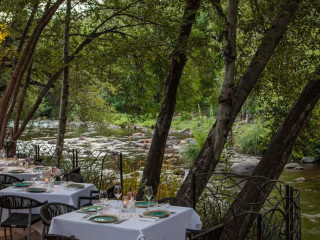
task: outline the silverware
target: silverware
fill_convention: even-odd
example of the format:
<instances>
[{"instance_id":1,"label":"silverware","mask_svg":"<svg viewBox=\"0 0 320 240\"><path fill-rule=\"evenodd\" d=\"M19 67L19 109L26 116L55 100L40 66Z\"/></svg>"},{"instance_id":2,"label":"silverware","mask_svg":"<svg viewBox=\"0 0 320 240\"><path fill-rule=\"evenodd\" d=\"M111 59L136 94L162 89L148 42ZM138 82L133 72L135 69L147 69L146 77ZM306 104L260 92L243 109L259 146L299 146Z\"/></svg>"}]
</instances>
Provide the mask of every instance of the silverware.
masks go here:
<instances>
[{"instance_id":1,"label":"silverware","mask_svg":"<svg viewBox=\"0 0 320 240\"><path fill-rule=\"evenodd\" d=\"M86 219L92 216L94 216L94 214L88 214L86 215L82 218Z\"/></svg>"},{"instance_id":2,"label":"silverware","mask_svg":"<svg viewBox=\"0 0 320 240\"><path fill-rule=\"evenodd\" d=\"M115 224L119 224L128 220L130 218L125 218L127 219L123 219L116 222L113 223Z\"/></svg>"},{"instance_id":3,"label":"silverware","mask_svg":"<svg viewBox=\"0 0 320 240\"><path fill-rule=\"evenodd\" d=\"M145 216L141 214L137 215L141 218L145 218L156 219L160 219L158 217L146 216Z\"/></svg>"}]
</instances>

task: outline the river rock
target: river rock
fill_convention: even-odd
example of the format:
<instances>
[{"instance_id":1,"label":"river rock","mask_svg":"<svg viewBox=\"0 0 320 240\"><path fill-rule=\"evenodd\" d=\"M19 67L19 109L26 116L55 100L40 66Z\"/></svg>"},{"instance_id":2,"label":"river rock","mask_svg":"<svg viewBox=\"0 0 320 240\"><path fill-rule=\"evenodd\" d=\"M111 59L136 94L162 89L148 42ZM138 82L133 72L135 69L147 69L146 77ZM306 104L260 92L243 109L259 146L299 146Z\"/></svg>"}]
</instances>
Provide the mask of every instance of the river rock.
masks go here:
<instances>
[{"instance_id":1,"label":"river rock","mask_svg":"<svg viewBox=\"0 0 320 240\"><path fill-rule=\"evenodd\" d=\"M53 140L49 140L48 143L49 144L56 144L57 142L57 140L55 139L51 139Z\"/></svg>"},{"instance_id":2,"label":"river rock","mask_svg":"<svg viewBox=\"0 0 320 240\"><path fill-rule=\"evenodd\" d=\"M297 167L300 167L300 164L296 163L288 163L290 164L286 164L284 168L287 169L293 169Z\"/></svg>"},{"instance_id":3,"label":"river rock","mask_svg":"<svg viewBox=\"0 0 320 240\"><path fill-rule=\"evenodd\" d=\"M190 129L189 128L185 128L182 130L178 131L178 133L186 133L190 131Z\"/></svg>"},{"instance_id":4,"label":"river rock","mask_svg":"<svg viewBox=\"0 0 320 240\"><path fill-rule=\"evenodd\" d=\"M81 135L79 138L79 140L86 140L87 139L86 136Z\"/></svg>"},{"instance_id":5,"label":"river rock","mask_svg":"<svg viewBox=\"0 0 320 240\"><path fill-rule=\"evenodd\" d=\"M132 133L132 137L141 137L145 135L141 132L138 132L133 134Z\"/></svg>"},{"instance_id":6,"label":"river rock","mask_svg":"<svg viewBox=\"0 0 320 240\"><path fill-rule=\"evenodd\" d=\"M142 139L138 141L138 143L142 143L146 144L147 143L151 143L152 142L152 138L148 139Z\"/></svg>"},{"instance_id":7,"label":"river rock","mask_svg":"<svg viewBox=\"0 0 320 240\"><path fill-rule=\"evenodd\" d=\"M114 141L110 142L110 144L115 145L119 144L123 144L124 143L118 140L112 140Z\"/></svg>"},{"instance_id":8,"label":"river rock","mask_svg":"<svg viewBox=\"0 0 320 240\"><path fill-rule=\"evenodd\" d=\"M258 164L259 162L259 160L255 160L251 159L253 160L246 160L242 162L238 163L234 163L231 167L230 172L236 174L241 175L250 176Z\"/></svg>"},{"instance_id":9,"label":"river rock","mask_svg":"<svg viewBox=\"0 0 320 240\"><path fill-rule=\"evenodd\" d=\"M305 168L301 166L297 166L299 167L295 167L294 170L303 170Z\"/></svg>"},{"instance_id":10,"label":"river rock","mask_svg":"<svg viewBox=\"0 0 320 240\"><path fill-rule=\"evenodd\" d=\"M186 141L185 140L181 140L179 144L182 145L186 144Z\"/></svg>"},{"instance_id":11,"label":"river rock","mask_svg":"<svg viewBox=\"0 0 320 240\"><path fill-rule=\"evenodd\" d=\"M303 177L298 177L300 178L295 179L295 181L303 181L307 180Z\"/></svg>"},{"instance_id":12,"label":"river rock","mask_svg":"<svg viewBox=\"0 0 320 240\"><path fill-rule=\"evenodd\" d=\"M301 159L301 163L315 163L315 159L313 158L308 157L304 157Z\"/></svg>"}]
</instances>

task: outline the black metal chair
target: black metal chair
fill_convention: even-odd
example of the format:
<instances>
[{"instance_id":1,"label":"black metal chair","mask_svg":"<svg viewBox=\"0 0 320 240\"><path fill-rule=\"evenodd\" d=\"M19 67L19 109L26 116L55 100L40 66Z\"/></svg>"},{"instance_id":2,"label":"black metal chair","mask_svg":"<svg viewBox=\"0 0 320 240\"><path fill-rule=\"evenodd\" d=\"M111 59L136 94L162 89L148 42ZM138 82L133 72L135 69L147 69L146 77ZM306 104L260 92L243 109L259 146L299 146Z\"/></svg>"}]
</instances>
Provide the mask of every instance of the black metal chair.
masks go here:
<instances>
[{"instance_id":1,"label":"black metal chair","mask_svg":"<svg viewBox=\"0 0 320 240\"><path fill-rule=\"evenodd\" d=\"M52 234L48 234L44 236L44 240L77 240L74 236L70 236L70 237L60 235Z\"/></svg>"},{"instance_id":2,"label":"black metal chair","mask_svg":"<svg viewBox=\"0 0 320 240\"><path fill-rule=\"evenodd\" d=\"M223 229L224 225L223 224L219 224L219 225L213 227L205 230L200 230L186 229L186 240L219 240L221 236Z\"/></svg>"},{"instance_id":3,"label":"black metal chair","mask_svg":"<svg viewBox=\"0 0 320 240\"><path fill-rule=\"evenodd\" d=\"M100 196L100 191L96 190L91 190L90 192L90 196L80 196L78 199L78 208L89 205L92 205L92 201L94 200L98 200ZM114 187L116 186L112 186L112 187L102 192L102 197L106 198L107 196L109 199L114 198L115 198L114 191ZM84 204L80 204L84 201L88 201L88 202Z\"/></svg>"},{"instance_id":4,"label":"black metal chair","mask_svg":"<svg viewBox=\"0 0 320 240\"><path fill-rule=\"evenodd\" d=\"M7 187L12 185L12 183L19 182L23 182L23 179L20 179L16 177L10 175L4 174L0 174L0 184L1 184Z\"/></svg>"},{"instance_id":5,"label":"black metal chair","mask_svg":"<svg viewBox=\"0 0 320 240\"><path fill-rule=\"evenodd\" d=\"M8 186L1 184L0 185L0 190L7 188Z\"/></svg>"},{"instance_id":6,"label":"black metal chair","mask_svg":"<svg viewBox=\"0 0 320 240\"><path fill-rule=\"evenodd\" d=\"M164 198L159 200L158 201L159 204L164 203L168 203L173 206L190 207L192 207L192 205L187 201L183 199L175 197L166 197L168 198Z\"/></svg>"},{"instance_id":7,"label":"black metal chair","mask_svg":"<svg viewBox=\"0 0 320 240\"><path fill-rule=\"evenodd\" d=\"M44 236L48 231L53 217L57 216L70 212L77 210L78 209L73 206L62 203L56 202L50 202L52 203L48 203L42 206L40 210L41 219L42 219L44 225L43 228L42 236Z\"/></svg>"},{"instance_id":8,"label":"black metal chair","mask_svg":"<svg viewBox=\"0 0 320 240\"><path fill-rule=\"evenodd\" d=\"M79 183L83 183L85 182L85 178L79 174L78 173L74 173L70 172L72 173L68 173L63 176L66 178L66 181L71 181Z\"/></svg>"},{"instance_id":9,"label":"black metal chair","mask_svg":"<svg viewBox=\"0 0 320 240\"><path fill-rule=\"evenodd\" d=\"M42 220L40 214L32 214L32 209L35 208L40 207L48 201L40 202L34 199L19 196L11 195L5 195L0 197L0 219L1 225L4 229L5 240L7 239L6 228L10 228L10 239L12 240L12 228L21 228L28 229L27 239L30 240L31 230L31 225L32 225ZM9 217L5 220L1 222L2 213L3 209L8 209L9 213ZM11 210L16 210L19 209L27 209L30 211L27 213L18 213L16 212L12 213Z\"/></svg>"}]
</instances>

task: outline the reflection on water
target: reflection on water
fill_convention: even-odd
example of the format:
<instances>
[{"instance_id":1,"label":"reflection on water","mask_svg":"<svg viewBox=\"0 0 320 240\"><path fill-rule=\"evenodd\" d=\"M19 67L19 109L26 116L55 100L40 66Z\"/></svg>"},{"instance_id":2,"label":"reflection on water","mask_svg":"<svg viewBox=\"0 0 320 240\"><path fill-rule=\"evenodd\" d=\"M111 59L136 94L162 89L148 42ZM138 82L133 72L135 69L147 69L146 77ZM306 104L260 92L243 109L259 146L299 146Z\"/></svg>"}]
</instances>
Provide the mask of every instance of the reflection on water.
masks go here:
<instances>
[{"instance_id":1,"label":"reflection on water","mask_svg":"<svg viewBox=\"0 0 320 240\"><path fill-rule=\"evenodd\" d=\"M293 186L301 191L301 203L302 225L302 239L309 240L320 240L320 210L319 206L320 188L320 164L304 164L304 170L286 170L282 173L281 180ZM306 179L303 181L295 181L295 179L304 177Z\"/></svg>"}]
</instances>

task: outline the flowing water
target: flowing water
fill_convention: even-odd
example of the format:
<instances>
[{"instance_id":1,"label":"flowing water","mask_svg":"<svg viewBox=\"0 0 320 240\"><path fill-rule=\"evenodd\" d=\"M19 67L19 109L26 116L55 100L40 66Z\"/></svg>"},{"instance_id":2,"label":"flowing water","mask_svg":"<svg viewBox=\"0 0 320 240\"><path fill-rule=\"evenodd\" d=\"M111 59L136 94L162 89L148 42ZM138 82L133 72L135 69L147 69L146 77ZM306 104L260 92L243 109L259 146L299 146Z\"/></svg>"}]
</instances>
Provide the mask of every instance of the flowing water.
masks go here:
<instances>
[{"instance_id":1,"label":"flowing water","mask_svg":"<svg viewBox=\"0 0 320 240\"><path fill-rule=\"evenodd\" d=\"M122 129L115 127L83 127L79 125L68 126L66 137L66 142L68 146L76 147L85 147L93 149L107 149L118 150L122 152L124 157L124 161L128 161L137 163L146 161L148 149L148 142L144 140L152 137L152 130L144 129L132 130L126 129ZM302 233L302 238L306 240L316 240L320 239L320 208L318 207L320 196L320 164L306 164L303 170L286 170L282 173L281 180L300 190L301 194ZM28 128L22 139L32 141L37 144L47 143L55 139L57 122L50 121L42 122L35 123L33 128ZM169 161L178 158L182 140L187 138L187 136L176 132L169 135L167 148L165 157L165 161ZM182 167L178 160L177 164L173 161L172 167ZM133 134L140 131L140 135ZM299 178L304 178L299 181L295 180ZM55 144L51 142L51 147Z\"/></svg>"}]
</instances>

